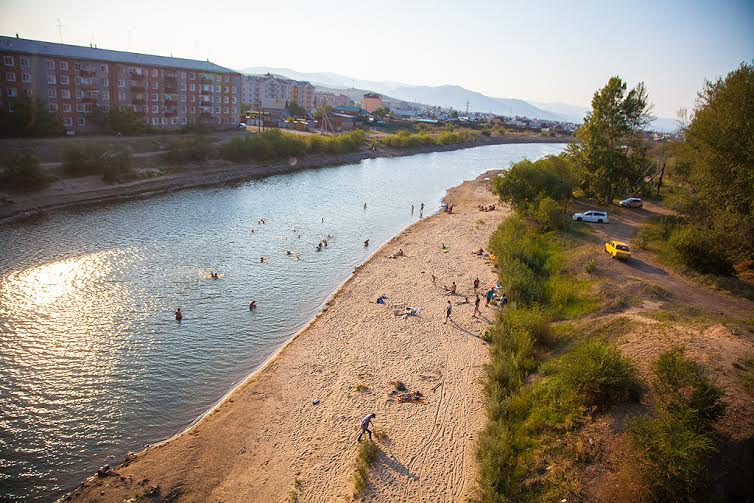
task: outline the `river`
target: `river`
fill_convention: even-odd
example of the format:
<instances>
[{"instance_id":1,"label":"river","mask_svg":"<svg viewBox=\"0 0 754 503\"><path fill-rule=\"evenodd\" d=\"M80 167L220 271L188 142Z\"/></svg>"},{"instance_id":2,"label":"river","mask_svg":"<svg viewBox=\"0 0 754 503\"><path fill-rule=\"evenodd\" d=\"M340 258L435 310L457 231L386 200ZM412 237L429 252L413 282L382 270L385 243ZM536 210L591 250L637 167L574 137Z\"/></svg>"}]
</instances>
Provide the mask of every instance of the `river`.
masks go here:
<instances>
[{"instance_id":1,"label":"river","mask_svg":"<svg viewBox=\"0 0 754 503\"><path fill-rule=\"evenodd\" d=\"M93 208L59 210L34 221L0 227L0 501L49 501L106 463L117 464L126 454L161 440L187 427L316 315L330 295L370 253L420 217L420 203L425 203L424 217L436 212L447 189L493 168L504 168L523 158L534 159L563 150L563 144L509 144L394 158L369 159L356 164L302 171L218 188L190 190ZM173 312L179 306L185 317L176 323ZM314 247L325 238L329 245L318 253ZM247 306L253 298L258 309L251 313ZM219 279L210 279L210 271L218 271Z\"/></svg>"}]
</instances>

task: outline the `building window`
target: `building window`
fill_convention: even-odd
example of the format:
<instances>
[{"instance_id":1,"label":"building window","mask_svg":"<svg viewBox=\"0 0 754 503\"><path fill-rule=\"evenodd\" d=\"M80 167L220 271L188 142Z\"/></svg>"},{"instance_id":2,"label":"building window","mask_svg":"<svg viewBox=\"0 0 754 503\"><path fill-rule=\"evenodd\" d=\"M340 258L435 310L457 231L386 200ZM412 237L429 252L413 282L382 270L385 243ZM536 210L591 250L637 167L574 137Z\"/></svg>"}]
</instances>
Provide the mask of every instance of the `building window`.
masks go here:
<instances>
[{"instance_id":1,"label":"building window","mask_svg":"<svg viewBox=\"0 0 754 503\"><path fill-rule=\"evenodd\" d=\"M84 96L84 95L83 91L79 89L76 94L78 99L82 99Z\"/></svg>"},{"instance_id":2,"label":"building window","mask_svg":"<svg viewBox=\"0 0 754 503\"><path fill-rule=\"evenodd\" d=\"M235 97L232 97L232 102L233 104L237 104L237 97L233 96Z\"/></svg>"},{"instance_id":3,"label":"building window","mask_svg":"<svg viewBox=\"0 0 754 503\"><path fill-rule=\"evenodd\" d=\"M101 72L108 73L108 66L106 65L101 65L100 68Z\"/></svg>"},{"instance_id":4,"label":"building window","mask_svg":"<svg viewBox=\"0 0 754 503\"><path fill-rule=\"evenodd\" d=\"M70 117L65 117L64 120L64 126L68 127L72 127L73 123L72 118Z\"/></svg>"},{"instance_id":5,"label":"building window","mask_svg":"<svg viewBox=\"0 0 754 503\"><path fill-rule=\"evenodd\" d=\"M8 66L14 66L15 64L14 57L12 56L3 56L3 60L5 65Z\"/></svg>"},{"instance_id":6,"label":"building window","mask_svg":"<svg viewBox=\"0 0 754 503\"><path fill-rule=\"evenodd\" d=\"M224 77L224 82L229 82L229 77L230 76L226 75Z\"/></svg>"},{"instance_id":7,"label":"building window","mask_svg":"<svg viewBox=\"0 0 754 503\"><path fill-rule=\"evenodd\" d=\"M228 86L224 86L223 91L224 93L228 93L229 92L229 88Z\"/></svg>"},{"instance_id":8,"label":"building window","mask_svg":"<svg viewBox=\"0 0 754 503\"><path fill-rule=\"evenodd\" d=\"M126 99L126 93L122 91L120 91L119 94L119 101L125 101Z\"/></svg>"},{"instance_id":9,"label":"building window","mask_svg":"<svg viewBox=\"0 0 754 503\"><path fill-rule=\"evenodd\" d=\"M221 92L221 86L217 85L215 86L214 87L214 91L217 92Z\"/></svg>"},{"instance_id":10,"label":"building window","mask_svg":"<svg viewBox=\"0 0 754 503\"><path fill-rule=\"evenodd\" d=\"M156 81L152 83L152 88L156 90L157 90L159 86L158 85L158 81L157 83Z\"/></svg>"},{"instance_id":11,"label":"building window","mask_svg":"<svg viewBox=\"0 0 754 503\"><path fill-rule=\"evenodd\" d=\"M24 91L24 95L27 97L31 97L32 95L32 89L29 88L25 88Z\"/></svg>"},{"instance_id":12,"label":"building window","mask_svg":"<svg viewBox=\"0 0 754 503\"><path fill-rule=\"evenodd\" d=\"M159 125L159 119L157 117L153 117L152 120L152 125Z\"/></svg>"},{"instance_id":13,"label":"building window","mask_svg":"<svg viewBox=\"0 0 754 503\"><path fill-rule=\"evenodd\" d=\"M102 93L102 99L104 100L108 100L108 102L110 98L109 94L109 90L103 90Z\"/></svg>"},{"instance_id":14,"label":"building window","mask_svg":"<svg viewBox=\"0 0 754 503\"><path fill-rule=\"evenodd\" d=\"M157 114L155 113L159 113L159 106L157 105L153 105L152 108L152 113Z\"/></svg>"},{"instance_id":15,"label":"building window","mask_svg":"<svg viewBox=\"0 0 754 503\"><path fill-rule=\"evenodd\" d=\"M56 89L52 88L50 89L48 89L48 98L57 98Z\"/></svg>"},{"instance_id":16,"label":"building window","mask_svg":"<svg viewBox=\"0 0 754 503\"><path fill-rule=\"evenodd\" d=\"M213 113L218 114L220 113L220 107L213 107Z\"/></svg>"},{"instance_id":17,"label":"building window","mask_svg":"<svg viewBox=\"0 0 754 503\"><path fill-rule=\"evenodd\" d=\"M191 95L191 102L195 102L196 101L196 97L195 95Z\"/></svg>"},{"instance_id":18,"label":"building window","mask_svg":"<svg viewBox=\"0 0 754 503\"><path fill-rule=\"evenodd\" d=\"M85 105L81 103L78 103L77 106L77 112L85 112Z\"/></svg>"},{"instance_id":19,"label":"building window","mask_svg":"<svg viewBox=\"0 0 754 503\"><path fill-rule=\"evenodd\" d=\"M152 101L156 102L157 101L159 100L159 95L157 94L153 94L152 97Z\"/></svg>"},{"instance_id":20,"label":"building window","mask_svg":"<svg viewBox=\"0 0 754 503\"><path fill-rule=\"evenodd\" d=\"M6 72L6 80L9 82L15 82L16 80L16 76L15 72Z\"/></svg>"},{"instance_id":21,"label":"building window","mask_svg":"<svg viewBox=\"0 0 754 503\"><path fill-rule=\"evenodd\" d=\"M57 103L49 103L48 107L48 111L51 112L56 112L58 111L58 107Z\"/></svg>"},{"instance_id":22,"label":"building window","mask_svg":"<svg viewBox=\"0 0 754 503\"><path fill-rule=\"evenodd\" d=\"M168 123L168 119L166 117L162 117L161 119L162 125L167 125Z\"/></svg>"},{"instance_id":23,"label":"building window","mask_svg":"<svg viewBox=\"0 0 754 503\"><path fill-rule=\"evenodd\" d=\"M64 71L66 71L69 69L68 62L65 61L61 61L60 64L60 69Z\"/></svg>"},{"instance_id":24,"label":"building window","mask_svg":"<svg viewBox=\"0 0 754 503\"><path fill-rule=\"evenodd\" d=\"M55 61L53 60L47 60L47 63L48 69L55 69Z\"/></svg>"},{"instance_id":25,"label":"building window","mask_svg":"<svg viewBox=\"0 0 754 503\"><path fill-rule=\"evenodd\" d=\"M237 88L238 87L234 86L232 88L232 93L235 93L233 94L237 93Z\"/></svg>"},{"instance_id":26,"label":"building window","mask_svg":"<svg viewBox=\"0 0 754 503\"><path fill-rule=\"evenodd\" d=\"M190 111L191 109L191 114L195 114L195 107L193 106L191 106Z\"/></svg>"},{"instance_id":27,"label":"building window","mask_svg":"<svg viewBox=\"0 0 754 503\"><path fill-rule=\"evenodd\" d=\"M63 104L63 111L66 112L72 112L72 108L71 104L67 103Z\"/></svg>"},{"instance_id":28,"label":"building window","mask_svg":"<svg viewBox=\"0 0 754 503\"><path fill-rule=\"evenodd\" d=\"M191 83L190 85L189 83L189 90L193 92L194 90L195 92L195 84Z\"/></svg>"},{"instance_id":29,"label":"building window","mask_svg":"<svg viewBox=\"0 0 754 503\"><path fill-rule=\"evenodd\" d=\"M224 96L223 101L226 104L230 103L229 102L229 98L228 96Z\"/></svg>"},{"instance_id":30,"label":"building window","mask_svg":"<svg viewBox=\"0 0 754 503\"><path fill-rule=\"evenodd\" d=\"M48 74L47 81L48 84L56 84L56 78L55 74Z\"/></svg>"},{"instance_id":31,"label":"building window","mask_svg":"<svg viewBox=\"0 0 754 503\"><path fill-rule=\"evenodd\" d=\"M125 80L121 79L119 79L118 83L119 87L126 87L126 83Z\"/></svg>"},{"instance_id":32,"label":"building window","mask_svg":"<svg viewBox=\"0 0 754 503\"><path fill-rule=\"evenodd\" d=\"M229 113L229 107L224 107L224 113L227 114Z\"/></svg>"},{"instance_id":33,"label":"building window","mask_svg":"<svg viewBox=\"0 0 754 503\"><path fill-rule=\"evenodd\" d=\"M186 85L183 81L180 85L180 90L184 92L186 91Z\"/></svg>"},{"instance_id":34,"label":"building window","mask_svg":"<svg viewBox=\"0 0 754 503\"><path fill-rule=\"evenodd\" d=\"M74 63L74 70L76 71L80 70L81 66L79 63Z\"/></svg>"},{"instance_id":35,"label":"building window","mask_svg":"<svg viewBox=\"0 0 754 503\"><path fill-rule=\"evenodd\" d=\"M28 57L22 57L20 58L21 66L24 67L30 67L30 61Z\"/></svg>"},{"instance_id":36,"label":"building window","mask_svg":"<svg viewBox=\"0 0 754 503\"><path fill-rule=\"evenodd\" d=\"M180 95L180 99L182 102L186 102L186 95L182 94Z\"/></svg>"},{"instance_id":37,"label":"building window","mask_svg":"<svg viewBox=\"0 0 754 503\"><path fill-rule=\"evenodd\" d=\"M86 121L84 117L80 117L79 119L78 117L78 126L83 127L85 127L86 123Z\"/></svg>"},{"instance_id":38,"label":"building window","mask_svg":"<svg viewBox=\"0 0 754 503\"><path fill-rule=\"evenodd\" d=\"M189 73L188 76L189 80L195 80L195 74L193 73Z\"/></svg>"},{"instance_id":39,"label":"building window","mask_svg":"<svg viewBox=\"0 0 754 503\"><path fill-rule=\"evenodd\" d=\"M102 86L109 86L109 79L107 78L103 78L102 81Z\"/></svg>"},{"instance_id":40,"label":"building window","mask_svg":"<svg viewBox=\"0 0 754 503\"><path fill-rule=\"evenodd\" d=\"M17 97L17 88L7 88L7 96L10 97Z\"/></svg>"},{"instance_id":41,"label":"building window","mask_svg":"<svg viewBox=\"0 0 754 503\"><path fill-rule=\"evenodd\" d=\"M187 108L184 104L184 106L181 106L181 113L185 114L187 112Z\"/></svg>"},{"instance_id":42,"label":"building window","mask_svg":"<svg viewBox=\"0 0 754 503\"><path fill-rule=\"evenodd\" d=\"M71 97L70 90L66 89L61 89L61 98L66 99L70 99Z\"/></svg>"},{"instance_id":43,"label":"building window","mask_svg":"<svg viewBox=\"0 0 754 503\"><path fill-rule=\"evenodd\" d=\"M63 85L68 85L70 81L69 82L69 77L66 75L61 75L60 82Z\"/></svg>"},{"instance_id":44,"label":"building window","mask_svg":"<svg viewBox=\"0 0 754 503\"><path fill-rule=\"evenodd\" d=\"M13 102L9 102L8 104L8 108L9 112L15 112L15 103Z\"/></svg>"}]
</instances>

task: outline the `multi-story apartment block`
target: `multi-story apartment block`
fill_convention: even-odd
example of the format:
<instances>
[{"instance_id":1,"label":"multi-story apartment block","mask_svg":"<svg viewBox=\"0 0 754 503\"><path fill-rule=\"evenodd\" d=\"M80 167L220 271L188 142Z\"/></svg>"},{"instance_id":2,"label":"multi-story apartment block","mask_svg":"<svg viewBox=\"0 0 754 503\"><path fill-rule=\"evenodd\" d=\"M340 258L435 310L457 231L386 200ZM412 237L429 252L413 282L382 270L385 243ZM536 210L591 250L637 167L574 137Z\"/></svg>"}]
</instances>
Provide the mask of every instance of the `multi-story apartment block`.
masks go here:
<instances>
[{"instance_id":1,"label":"multi-story apartment block","mask_svg":"<svg viewBox=\"0 0 754 503\"><path fill-rule=\"evenodd\" d=\"M113 108L133 110L147 124L155 127L168 128L192 124L205 124L219 127L236 125L240 116L241 88L241 74L209 62L108 50L0 36L0 107L5 107L12 112L17 98L23 95L43 100L50 111L59 114L66 130L82 132L96 131L99 126L93 120L99 110L105 112Z\"/></svg>"},{"instance_id":2,"label":"multi-story apartment block","mask_svg":"<svg viewBox=\"0 0 754 503\"><path fill-rule=\"evenodd\" d=\"M333 107L344 106L352 106L355 102L347 95L322 92L315 92L314 99L315 108L326 105Z\"/></svg>"},{"instance_id":3,"label":"multi-story apartment block","mask_svg":"<svg viewBox=\"0 0 754 503\"><path fill-rule=\"evenodd\" d=\"M291 102L295 102L307 111L314 110L314 86L307 82L297 81L280 77L270 74L263 75L242 75L241 80L241 100L244 104L254 107L282 110Z\"/></svg>"}]
</instances>

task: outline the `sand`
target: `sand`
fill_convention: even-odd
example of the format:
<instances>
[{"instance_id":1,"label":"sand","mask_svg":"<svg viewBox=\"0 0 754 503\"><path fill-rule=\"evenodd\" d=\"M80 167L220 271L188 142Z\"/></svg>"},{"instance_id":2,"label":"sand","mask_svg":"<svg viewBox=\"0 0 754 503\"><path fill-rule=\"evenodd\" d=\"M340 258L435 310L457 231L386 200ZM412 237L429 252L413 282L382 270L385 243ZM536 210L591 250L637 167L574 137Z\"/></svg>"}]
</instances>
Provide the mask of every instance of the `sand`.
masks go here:
<instances>
[{"instance_id":1,"label":"sand","mask_svg":"<svg viewBox=\"0 0 754 503\"><path fill-rule=\"evenodd\" d=\"M111 476L91 478L71 495L75 501L123 501L156 487L161 499L204 502L291 501L351 501L359 422L367 413L376 412L375 426L388 436L378 443L382 451L371 468L364 499L380 501L463 501L473 494L476 476L475 441L485 422L482 383L489 350L480 337L494 317L494 309L482 307L482 317L473 318L474 300L472 282L477 275L484 287L497 279L489 262L469 253L487 245L489 236L505 215L505 210L481 213L476 205L496 202L481 177L449 191L446 200L454 204L454 214L438 214L414 224L380 249L344 284L317 318L261 369L243 383L197 425L165 443L142 452ZM409 390L421 390L425 403L400 403L392 393L395 381L402 381ZM446 296L441 285L454 281L472 303L457 306L464 296ZM420 316L404 319L393 314L405 305L421 307ZM442 324L446 300L452 300L454 323ZM375 303L377 296L387 294L387 306ZM406 257L388 258L402 248ZM441 242L450 249L446 254L440 250Z\"/></svg>"}]
</instances>

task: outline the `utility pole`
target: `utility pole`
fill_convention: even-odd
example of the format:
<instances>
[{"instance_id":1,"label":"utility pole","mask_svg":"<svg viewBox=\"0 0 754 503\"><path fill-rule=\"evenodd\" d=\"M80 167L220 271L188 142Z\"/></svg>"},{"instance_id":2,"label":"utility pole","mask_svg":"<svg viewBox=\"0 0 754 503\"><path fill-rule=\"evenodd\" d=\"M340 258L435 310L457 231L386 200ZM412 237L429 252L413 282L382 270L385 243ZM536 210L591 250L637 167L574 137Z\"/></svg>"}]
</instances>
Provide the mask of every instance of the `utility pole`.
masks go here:
<instances>
[{"instance_id":1,"label":"utility pole","mask_svg":"<svg viewBox=\"0 0 754 503\"><path fill-rule=\"evenodd\" d=\"M663 146L661 157L662 161L662 165L659 178L658 180L656 197L659 198L660 194L660 189L662 185L666 163L665 146Z\"/></svg>"},{"instance_id":2,"label":"utility pole","mask_svg":"<svg viewBox=\"0 0 754 503\"><path fill-rule=\"evenodd\" d=\"M466 104L466 114L465 114L468 119L469 115L469 102L467 99Z\"/></svg>"},{"instance_id":3,"label":"utility pole","mask_svg":"<svg viewBox=\"0 0 754 503\"><path fill-rule=\"evenodd\" d=\"M63 26L59 17L57 20L57 26L59 30L59 32L60 42L63 43L63 41L62 28Z\"/></svg>"}]
</instances>

